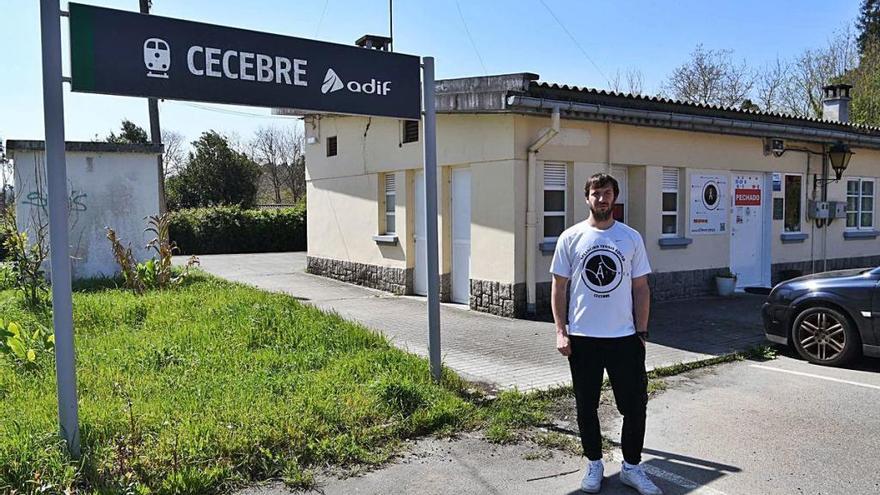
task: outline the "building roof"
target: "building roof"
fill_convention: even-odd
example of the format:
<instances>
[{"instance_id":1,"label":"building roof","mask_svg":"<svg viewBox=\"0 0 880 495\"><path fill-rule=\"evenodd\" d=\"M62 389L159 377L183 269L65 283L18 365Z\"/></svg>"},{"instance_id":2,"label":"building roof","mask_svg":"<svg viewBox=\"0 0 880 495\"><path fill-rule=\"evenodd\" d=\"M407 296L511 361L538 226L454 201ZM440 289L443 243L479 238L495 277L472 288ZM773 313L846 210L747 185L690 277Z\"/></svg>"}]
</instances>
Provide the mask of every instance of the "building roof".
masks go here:
<instances>
[{"instance_id":1,"label":"building roof","mask_svg":"<svg viewBox=\"0 0 880 495\"><path fill-rule=\"evenodd\" d=\"M561 85L553 83L531 81L528 88L520 94L541 98L621 107L660 112L669 112L752 121L783 125L790 124L811 127L863 133L880 136L880 127L797 116L774 112L758 111L712 105L697 104L655 96L628 94L590 88L580 88L576 86Z\"/></svg>"},{"instance_id":2,"label":"building roof","mask_svg":"<svg viewBox=\"0 0 880 495\"><path fill-rule=\"evenodd\" d=\"M66 151L71 152L117 153L132 153L159 154L163 153L164 145L160 144L122 144L103 142L91 142L67 141L65 144ZM8 152L13 153L16 151L45 151L45 142L40 140L6 140L6 148Z\"/></svg>"},{"instance_id":3,"label":"building roof","mask_svg":"<svg viewBox=\"0 0 880 495\"><path fill-rule=\"evenodd\" d=\"M436 81L436 108L439 113L518 113L547 114L555 107L567 118L617 122L626 124L763 137L780 137L825 143L839 141L858 146L880 148L880 127L736 108L696 104L659 97L646 96L544 82L532 72Z\"/></svg>"}]
</instances>

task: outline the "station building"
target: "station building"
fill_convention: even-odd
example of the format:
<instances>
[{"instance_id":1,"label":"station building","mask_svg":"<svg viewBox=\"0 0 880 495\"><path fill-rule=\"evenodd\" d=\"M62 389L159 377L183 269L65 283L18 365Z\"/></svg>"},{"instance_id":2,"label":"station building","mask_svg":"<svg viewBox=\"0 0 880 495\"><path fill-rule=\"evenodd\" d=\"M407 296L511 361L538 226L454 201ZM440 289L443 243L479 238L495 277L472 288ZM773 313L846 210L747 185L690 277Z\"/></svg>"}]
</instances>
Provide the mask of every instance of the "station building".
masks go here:
<instances>
[{"instance_id":1,"label":"station building","mask_svg":"<svg viewBox=\"0 0 880 495\"><path fill-rule=\"evenodd\" d=\"M875 193L880 172L880 129L849 123L849 86L826 87L823 120L744 110L697 105L664 99L550 84L531 72L436 81L441 300L469 305L472 309L513 318L549 312L551 258L559 233L588 216L583 189L587 177L599 172L611 173L621 183L614 216L642 233L653 270L649 279L655 301L714 294L716 275L729 269L737 275L736 287L766 286L793 274L880 264L880 245L875 217ZM308 113L305 117L309 272L400 294L427 294L422 136L418 121ZM838 181L833 166L847 165Z\"/></svg>"}]
</instances>

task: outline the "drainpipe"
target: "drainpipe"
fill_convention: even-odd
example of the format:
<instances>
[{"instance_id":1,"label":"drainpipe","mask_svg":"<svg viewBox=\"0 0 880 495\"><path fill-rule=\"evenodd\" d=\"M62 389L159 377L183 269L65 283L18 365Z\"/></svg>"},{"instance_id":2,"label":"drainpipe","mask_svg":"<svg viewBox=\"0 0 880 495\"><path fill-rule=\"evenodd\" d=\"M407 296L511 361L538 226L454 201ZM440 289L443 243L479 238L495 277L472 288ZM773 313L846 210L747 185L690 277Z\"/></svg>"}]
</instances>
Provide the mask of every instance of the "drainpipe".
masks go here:
<instances>
[{"instance_id":1,"label":"drainpipe","mask_svg":"<svg viewBox=\"0 0 880 495\"><path fill-rule=\"evenodd\" d=\"M823 181L822 186L822 201L826 203L828 195L827 189L829 181L828 180L829 170L827 153L822 156L822 177ZM822 248L823 264L823 272L827 270L827 240L828 232L831 219L826 219L822 221L824 227L823 231Z\"/></svg>"},{"instance_id":2,"label":"drainpipe","mask_svg":"<svg viewBox=\"0 0 880 495\"><path fill-rule=\"evenodd\" d=\"M551 128L546 131L528 148L527 189L526 236L526 274L527 314L536 314L536 276L535 272L536 260L536 251L538 247L536 232L536 191L537 185L536 168L536 157L539 150L559 133L560 127L560 112L558 107L553 107L551 119Z\"/></svg>"}]
</instances>

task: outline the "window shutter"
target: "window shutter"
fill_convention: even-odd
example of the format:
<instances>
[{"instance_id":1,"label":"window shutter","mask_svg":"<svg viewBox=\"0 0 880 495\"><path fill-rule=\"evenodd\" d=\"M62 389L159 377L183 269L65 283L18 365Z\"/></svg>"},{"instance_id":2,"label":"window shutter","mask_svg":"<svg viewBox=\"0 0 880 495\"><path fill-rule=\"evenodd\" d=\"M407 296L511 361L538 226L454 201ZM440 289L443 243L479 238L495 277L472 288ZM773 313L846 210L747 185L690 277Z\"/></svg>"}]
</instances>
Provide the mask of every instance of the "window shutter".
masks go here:
<instances>
[{"instance_id":1,"label":"window shutter","mask_svg":"<svg viewBox=\"0 0 880 495\"><path fill-rule=\"evenodd\" d=\"M663 190L669 190L678 192L679 187L679 170L676 168L665 168L664 166L663 170L662 185Z\"/></svg>"},{"instance_id":2,"label":"window shutter","mask_svg":"<svg viewBox=\"0 0 880 495\"><path fill-rule=\"evenodd\" d=\"M326 142L327 152L327 156L337 156L337 136L332 136L327 138Z\"/></svg>"},{"instance_id":3,"label":"window shutter","mask_svg":"<svg viewBox=\"0 0 880 495\"><path fill-rule=\"evenodd\" d=\"M396 190L395 183L395 173L385 173L385 194L394 194Z\"/></svg>"},{"instance_id":4,"label":"window shutter","mask_svg":"<svg viewBox=\"0 0 880 495\"><path fill-rule=\"evenodd\" d=\"M404 121L403 138L403 143L417 142L419 137L419 121Z\"/></svg>"},{"instance_id":5,"label":"window shutter","mask_svg":"<svg viewBox=\"0 0 880 495\"><path fill-rule=\"evenodd\" d=\"M566 166L563 164L545 164L544 169L544 188L550 187L565 188L566 184Z\"/></svg>"}]
</instances>

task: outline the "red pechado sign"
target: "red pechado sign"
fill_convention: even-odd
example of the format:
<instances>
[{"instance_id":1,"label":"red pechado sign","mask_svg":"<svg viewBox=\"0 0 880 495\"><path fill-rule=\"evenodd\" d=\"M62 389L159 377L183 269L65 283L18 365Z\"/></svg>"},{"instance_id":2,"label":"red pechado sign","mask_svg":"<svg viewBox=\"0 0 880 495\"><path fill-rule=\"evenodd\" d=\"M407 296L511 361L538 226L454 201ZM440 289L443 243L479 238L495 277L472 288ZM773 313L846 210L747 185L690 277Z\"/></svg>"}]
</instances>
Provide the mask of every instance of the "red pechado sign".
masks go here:
<instances>
[{"instance_id":1,"label":"red pechado sign","mask_svg":"<svg viewBox=\"0 0 880 495\"><path fill-rule=\"evenodd\" d=\"M735 189L735 206L761 206L761 189Z\"/></svg>"}]
</instances>

